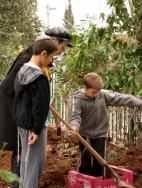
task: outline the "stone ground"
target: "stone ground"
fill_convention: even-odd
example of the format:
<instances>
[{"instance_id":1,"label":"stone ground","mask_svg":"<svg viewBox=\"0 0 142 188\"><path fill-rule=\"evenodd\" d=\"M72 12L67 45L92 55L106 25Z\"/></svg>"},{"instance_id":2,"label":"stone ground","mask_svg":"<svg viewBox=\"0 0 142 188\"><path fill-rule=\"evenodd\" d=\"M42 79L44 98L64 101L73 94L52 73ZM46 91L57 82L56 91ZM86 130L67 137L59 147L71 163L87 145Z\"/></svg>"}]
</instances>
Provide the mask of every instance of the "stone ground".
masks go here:
<instances>
[{"instance_id":1,"label":"stone ground","mask_svg":"<svg viewBox=\"0 0 142 188\"><path fill-rule=\"evenodd\" d=\"M56 131L56 126L53 124L51 122L48 128L48 143L49 147L48 148L52 147L52 152L47 151L47 160L44 172L43 173L42 177L39 183L39 188L68 188L68 178L67 180L68 171L72 170L76 171L77 167L79 154L78 148L76 154L68 156L70 155L73 150L72 149L76 146L78 145L78 141L73 137L72 137L68 139L64 139L64 129L62 129L61 134L61 136L57 136ZM109 141L107 141L107 153L108 153L113 150L113 151L117 152L117 157L113 159L106 159L108 164L111 164L116 166L120 166L127 169L134 171L134 181L133 185L137 188L142 188L142 148L131 147L126 149L126 148L119 147L114 144L112 144L109 139ZM10 161L11 153L12 152L4 151L0 159L0 169L10 170ZM67 148L71 148L71 151L60 150L60 151L64 151L66 155L61 154L59 153L59 149L56 148L62 145L58 145L61 144L65 147L65 143L69 143L69 147ZM0 188L7 188L10 184L6 183L0 176Z\"/></svg>"}]
</instances>

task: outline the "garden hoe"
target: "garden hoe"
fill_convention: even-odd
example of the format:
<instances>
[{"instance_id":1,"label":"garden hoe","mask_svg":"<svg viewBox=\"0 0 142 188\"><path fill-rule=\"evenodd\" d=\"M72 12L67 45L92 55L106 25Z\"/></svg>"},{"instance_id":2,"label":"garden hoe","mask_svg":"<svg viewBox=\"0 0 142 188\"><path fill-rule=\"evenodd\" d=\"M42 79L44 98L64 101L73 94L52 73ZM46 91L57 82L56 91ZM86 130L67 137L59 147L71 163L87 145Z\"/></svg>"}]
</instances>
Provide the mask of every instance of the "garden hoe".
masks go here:
<instances>
[{"instance_id":1,"label":"garden hoe","mask_svg":"<svg viewBox=\"0 0 142 188\"><path fill-rule=\"evenodd\" d=\"M78 139L89 151L98 161L112 173L119 187L126 188L135 188L134 186L130 184L119 179L118 175L107 163L92 147L77 133L76 132L76 136ZM56 112L54 108L50 105L50 109L54 114L55 115L63 122L70 131L73 131L73 128Z\"/></svg>"}]
</instances>

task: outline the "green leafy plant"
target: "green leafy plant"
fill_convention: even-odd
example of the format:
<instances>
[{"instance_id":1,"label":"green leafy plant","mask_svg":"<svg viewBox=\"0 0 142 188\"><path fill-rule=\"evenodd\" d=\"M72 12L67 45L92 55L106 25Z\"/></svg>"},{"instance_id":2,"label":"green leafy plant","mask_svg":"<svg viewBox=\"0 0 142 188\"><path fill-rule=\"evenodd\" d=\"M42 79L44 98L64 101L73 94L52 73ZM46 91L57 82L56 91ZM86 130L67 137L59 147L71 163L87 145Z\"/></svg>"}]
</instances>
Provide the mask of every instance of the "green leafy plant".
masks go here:
<instances>
[{"instance_id":1,"label":"green leafy plant","mask_svg":"<svg viewBox=\"0 0 142 188\"><path fill-rule=\"evenodd\" d=\"M116 152L114 150L110 151L107 155L108 160L109 159L116 158L117 156L117 152Z\"/></svg>"},{"instance_id":2,"label":"green leafy plant","mask_svg":"<svg viewBox=\"0 0 142 188\"><path fill-rule=\"evenodd\" d=\"M80 147L78 145L74 147L69 147L69 143L61 143L57 145L57 149L60 154L68 156L72 156L76 154L77 153L77 149Z\"/></svg>"},{"instance_id":3,"label":"green leafy plant","mask_svg":"<svg viewBox=\"0 0 142 188\"><path fill-rule=\"evenodd\" d=\"M11 183L14 181L17 181L22 188L22 184L20 178L15 174L9 171L5 170L0 170L0 175L6 182ZM7 143L4 142L3 145L2 149L0 151L0 157L1 157L3 150L7 144Z\"/></svg>"}]
</instances>

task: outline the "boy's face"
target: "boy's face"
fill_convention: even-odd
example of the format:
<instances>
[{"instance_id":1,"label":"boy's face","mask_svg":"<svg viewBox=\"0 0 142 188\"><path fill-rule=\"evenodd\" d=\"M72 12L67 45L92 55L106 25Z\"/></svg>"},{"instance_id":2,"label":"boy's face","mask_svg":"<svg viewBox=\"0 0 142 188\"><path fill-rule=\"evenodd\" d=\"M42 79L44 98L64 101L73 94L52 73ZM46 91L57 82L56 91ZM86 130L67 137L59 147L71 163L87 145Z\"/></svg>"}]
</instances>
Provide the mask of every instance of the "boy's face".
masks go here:
<instances>
[{"instance_id":1,"label":"boy's face","mask_svg":"<svg viewBox=\"0 0 142 188\"><path fill-rule=\"evenodd\" d=\"M43 51L41 55L40 64L40 66L45 67L46 66L53 61L53 56L55 56L57 51L55 51L50 54L49 54L45 51Z\"/></svg>"},{"instance_id":2,"label":"boy's face","mask_svg":"<svg viewBox=\"0 0 142 188\"><path fill-rule=\"evenodd\" d=\"M84 85L85 94L89 97L92 98L94 98L99 94L100 90L100 89L95 88L97 89L93 88L88 88Z\"/></svg>"}]
</instances>

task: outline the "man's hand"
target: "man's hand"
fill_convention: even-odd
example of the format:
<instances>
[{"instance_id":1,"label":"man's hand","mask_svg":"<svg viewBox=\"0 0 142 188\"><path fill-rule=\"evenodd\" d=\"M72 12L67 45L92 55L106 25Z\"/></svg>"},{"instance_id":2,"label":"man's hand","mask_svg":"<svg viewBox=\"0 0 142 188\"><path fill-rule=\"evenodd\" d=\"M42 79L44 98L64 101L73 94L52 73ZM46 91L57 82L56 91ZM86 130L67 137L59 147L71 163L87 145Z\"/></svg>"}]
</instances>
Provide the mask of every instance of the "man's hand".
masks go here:
<instances>
[{"instance_id":1,"label":"man's hand","mask_svg":"<svg viewBox=\"0 0 142 188\"><path fill-rule=\"evenodd\" d=\"M31 133L28 139L29 139L28 147L29 146L33 146L31 145L35 144L36 140L38 139L38 135L37 135L33 133L35 132Z\"/></svg>"}]
</instances>

